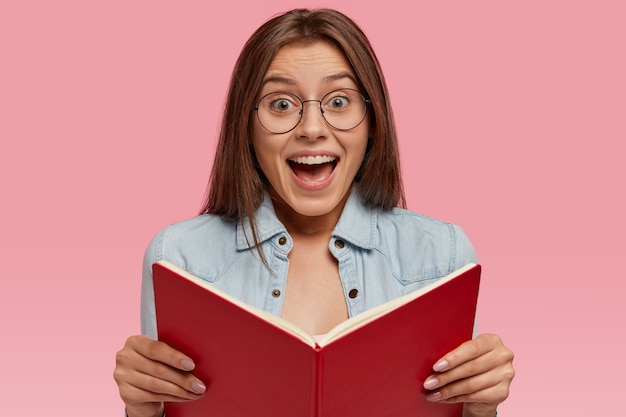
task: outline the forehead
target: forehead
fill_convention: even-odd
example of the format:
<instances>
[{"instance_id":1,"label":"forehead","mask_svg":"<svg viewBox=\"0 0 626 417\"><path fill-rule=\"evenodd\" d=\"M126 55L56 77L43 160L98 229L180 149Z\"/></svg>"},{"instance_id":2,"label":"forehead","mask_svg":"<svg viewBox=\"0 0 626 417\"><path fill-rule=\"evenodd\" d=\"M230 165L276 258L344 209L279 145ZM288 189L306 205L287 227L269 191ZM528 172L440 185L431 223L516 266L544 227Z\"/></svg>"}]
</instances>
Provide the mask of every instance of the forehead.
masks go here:
<instances>
[{"instance_id":1,"label":"forehead","mask_svg":"<svg viewBox=\"0 0 626 417\"><path fill-rule=\"evenodd\" d=\"M341 82L357 85L357 78L350 64L343 53L337 46L325 41L316 41L311 43L292 43L281 48L274 57L267 70L263 80L263 84L285 84L300 85L329 84Z\"/></svg>"}]
</instances>

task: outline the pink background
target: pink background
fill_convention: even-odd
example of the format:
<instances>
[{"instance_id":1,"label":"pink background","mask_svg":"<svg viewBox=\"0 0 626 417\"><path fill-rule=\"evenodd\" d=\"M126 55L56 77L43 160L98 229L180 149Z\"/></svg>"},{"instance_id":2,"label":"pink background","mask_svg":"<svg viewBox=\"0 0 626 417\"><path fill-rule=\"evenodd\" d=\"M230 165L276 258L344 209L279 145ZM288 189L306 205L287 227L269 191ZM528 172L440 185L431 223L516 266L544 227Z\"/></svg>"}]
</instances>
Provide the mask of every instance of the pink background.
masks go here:
<instances>
[{"instance_id":1,"label":"pink background","mask_svg":"<svg viewBox=\"0 0 626 417\"><path fill-rule=\"evenodd\" d=\"M499 333L515 352L517 374L509 400L501 406L501 416L585 416L614 415L623 409L624 374L625 248L623 143L626 138L626 11L621 1L455 1L437 2L393 0L382 2L344 1L229 1L215 7L201 1L3 1L0 6L0 179L2 198L0 222L0 260L3 266L0 284L0 396L4 415L121 416L122 407L112 375L115 354L129 335L139 332L138 319L141 257L148 241L163 225L192 216L198 211L208 177L217 128L230 72L241 46L254 29L273 14L295 7L333 5L353 17L370 37L385 70L398 122L409 206L416 211L461 224L473 240L485 270L478 317L481 331Z\"/></svg>"}]
</instances>

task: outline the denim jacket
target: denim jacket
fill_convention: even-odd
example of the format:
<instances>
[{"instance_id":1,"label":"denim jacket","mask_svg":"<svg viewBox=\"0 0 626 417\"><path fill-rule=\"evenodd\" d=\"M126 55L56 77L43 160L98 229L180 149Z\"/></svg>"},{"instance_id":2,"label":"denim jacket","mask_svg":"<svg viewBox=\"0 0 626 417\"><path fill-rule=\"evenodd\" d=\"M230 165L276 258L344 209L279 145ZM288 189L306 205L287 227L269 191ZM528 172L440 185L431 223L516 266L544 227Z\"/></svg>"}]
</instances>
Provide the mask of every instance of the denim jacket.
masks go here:
<instances>
[{"instance_id":1,"label":"denim jacket","mask_svg":"<svg viewBox=\"0 0 626 417\"><path fill-rule=\"evenodd\" d=\"M329 249L338 262L338 269L350 317L420 288L471 262L477 262L473 247L460 227L399 208L386 211L370 208L363 203L358 192L355 188L348 199L330 240ZM279 316L282 308L288 268L288 258L293 242L286 229L276 216L270 197L267 193L256 214L260 247L270 268L264 265L255 248L250 246L252 235L248 222L241 223L210 214L200 216L167 226L156 235L148 246L144 259L141 304L141 317L142 333L157 338L151 267L154 262L165 259L204 279L220 289L250 304Z\"/></svg>"}]
</instances>

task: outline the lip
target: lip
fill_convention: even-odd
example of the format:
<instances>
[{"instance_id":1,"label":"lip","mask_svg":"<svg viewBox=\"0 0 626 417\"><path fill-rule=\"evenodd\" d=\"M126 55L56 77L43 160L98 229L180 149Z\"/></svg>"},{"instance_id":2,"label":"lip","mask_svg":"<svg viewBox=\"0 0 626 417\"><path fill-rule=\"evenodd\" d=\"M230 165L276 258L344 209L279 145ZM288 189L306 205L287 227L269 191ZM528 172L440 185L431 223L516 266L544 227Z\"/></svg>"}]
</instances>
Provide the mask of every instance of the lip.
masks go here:
<instances>
[{"instance_id":1,"label":"lip","mask_svg":"<svg viewBox=\"0 0 626 417\"><path fill-rule=\"evenodd\" d=\"M320 151L302 151L290 155L286 160L291 177L296 185L300 188L307 191L320 191L328 187L332 182L335 176L336 169L340 162L340 158L334 152ZM290 166L290 162L294 159L302 157L315 157L318 156L326 156L335 158L332 172L326 177L318 181L308 181L298 177Z\"/></svg>"}]
</instances>

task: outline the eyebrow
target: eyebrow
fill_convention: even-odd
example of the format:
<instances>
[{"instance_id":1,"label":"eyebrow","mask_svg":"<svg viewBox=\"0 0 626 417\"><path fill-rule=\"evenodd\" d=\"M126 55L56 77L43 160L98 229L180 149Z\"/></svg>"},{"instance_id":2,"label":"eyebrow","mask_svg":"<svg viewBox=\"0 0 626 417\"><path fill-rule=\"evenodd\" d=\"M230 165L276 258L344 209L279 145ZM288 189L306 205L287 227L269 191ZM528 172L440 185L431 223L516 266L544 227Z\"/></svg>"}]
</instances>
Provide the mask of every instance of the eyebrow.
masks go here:
<instances>
[{"instance_id":1,"label":"eyebrow","mask_svg":"<svg viewBox=\"0 0 626 417\"><path fill-rule=\"evenodd\" d=\"M352 74L345 72L339 72L341 73L332 74L327 76L323 78L323 83L327 84L330 83L347 78L351 80L356 86L358 83ZM281 76L271 76L264 79L262 83L263 86L268 83L275 83L289 85L291 86L296 85L296 81L292 78Z\"/></svg>"}]
</instances>

